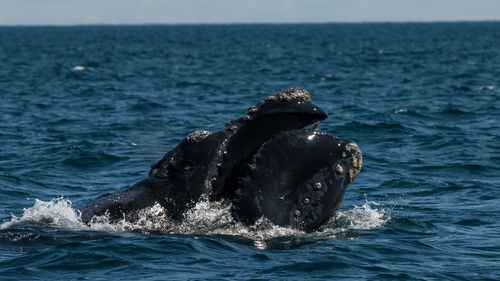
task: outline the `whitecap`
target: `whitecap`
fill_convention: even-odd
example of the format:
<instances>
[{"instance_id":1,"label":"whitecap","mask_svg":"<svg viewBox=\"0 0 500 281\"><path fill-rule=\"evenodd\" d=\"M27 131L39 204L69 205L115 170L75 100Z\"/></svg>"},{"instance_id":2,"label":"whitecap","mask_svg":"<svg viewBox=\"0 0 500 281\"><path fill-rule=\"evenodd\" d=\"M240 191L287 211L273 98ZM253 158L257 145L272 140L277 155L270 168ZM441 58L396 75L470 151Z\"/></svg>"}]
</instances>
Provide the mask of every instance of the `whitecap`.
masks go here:
<instances>
[{"instance_id":1,"label":"whitecap","mask_svg":"<svg viewBox=\"0 0 500 281\"><path fill-rule=\"evenodd\" d=\"M70 70L75 71L84 71L86 68L83 66L82 66L79 65L74 67Z\"/></svg>"},{"instance_id":2,"label":"whitecap","mask_svg":"<svg viewBox=\"0 0 500 281\"><path fill-rule=\"evenodd\" d=\"M490 91L495 89L498 87L495 85L487 85L483 86L480 86L479 90L482 91L486 90L490 90Z\"/></svg>"}]
</instances>

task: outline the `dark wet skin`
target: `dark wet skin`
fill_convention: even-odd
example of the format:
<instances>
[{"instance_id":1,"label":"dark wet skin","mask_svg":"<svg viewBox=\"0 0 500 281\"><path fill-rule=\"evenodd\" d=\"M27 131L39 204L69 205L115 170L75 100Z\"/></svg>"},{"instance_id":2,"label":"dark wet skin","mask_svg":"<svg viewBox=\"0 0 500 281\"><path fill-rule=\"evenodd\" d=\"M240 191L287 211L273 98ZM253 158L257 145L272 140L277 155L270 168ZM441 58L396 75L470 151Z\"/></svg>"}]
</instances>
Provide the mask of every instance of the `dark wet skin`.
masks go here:
<instances>
[{"instance_id":1,"label":"dark wet skin","mask_svg":"<svg viewBox=\"0 0 500 281\"><path fill-rule=\"evenodd\" d=\"M164 207L168 215L175 220L181 220L186 210L194 206L205 193L210 200L228 199L234 201L233 216L245 223L250 224L262 215L272 217L271 221L279 225L287 225L309 231L318 226L334 214L340 204L342 196L333 198L333 204L325 204L321 206L322 215L313 215L311 220L305 215L292 215L292 220L281 219L290 215L290 207L294 213L299 207L274 205L273 197L276 193L276 181L260 169L256 171L262 178L250 177L247 172L255 159L287 159L291 151L309 160L317 154L322 155L335 152L335 157L339 157L335 142L318 132L318 139L329 139L325 142L307 142L300 144L304 147L295 147L296 142L292 139L303 140L305 135L315 132L316 125L327 117L326 111L311 103L309 94L305 90L294 88L273 95L260 102L240 118L230 121L223 130L211 133L206 131L197 131L188 136L175 148L167 153L160 161L153 165L147 178L137 183L128 189L90 203L81 209L83 223L89 223L93 217L107 214L112 221L123 219L134 221L137 211L150 207L157 203ZM331 164L331 158L312 166L306 163L298 164L292 168L288 166L272 166L273 174L279 174L285 178L293 176L296 180L289 179L280 185L280 189L289 189L291 193L301 193L306 192L295 184L302 179L306 181L315 172L321 173L316 177L323 177L328 188L344 192L349 181L330 183L331 176L326 167ZM264 205L269 207L263 211L255 206L246 205L246 200L253 200L254 191L259 189L262 184L268 186L270 198ZM345 160L346 174L353 171L352 164ZM271 208L274 212L284 214L280 216L271 216ZM305 171L303 176L299 173L301 164ZM358 165L356 176L361 166L361 160ZM283 142L284 135L290 139ZM303 223L309 219L313 223ZM360 158L362 154L357 150ZM250 215L248 210L253 210Z\"/></svg>"},{"instance_id":2,"label":"dark wet skin","mask_svg":"<svg viewBox=\"0 0 500 281\"><path fill-rule=\"evenodd\" d=\"M307 231L311 231L320 226L336 213L339 207L347 186L359 172L361 165L361 153L353 142L316 131L300 130L293 130L280 133L264 144L246 166L244 176L240 177L238 187L233 203L233 213L237 215L239 220L247 224L252 224L262 216L268 219L276 225L289 226Z\"/></svg>"}]
</instances>

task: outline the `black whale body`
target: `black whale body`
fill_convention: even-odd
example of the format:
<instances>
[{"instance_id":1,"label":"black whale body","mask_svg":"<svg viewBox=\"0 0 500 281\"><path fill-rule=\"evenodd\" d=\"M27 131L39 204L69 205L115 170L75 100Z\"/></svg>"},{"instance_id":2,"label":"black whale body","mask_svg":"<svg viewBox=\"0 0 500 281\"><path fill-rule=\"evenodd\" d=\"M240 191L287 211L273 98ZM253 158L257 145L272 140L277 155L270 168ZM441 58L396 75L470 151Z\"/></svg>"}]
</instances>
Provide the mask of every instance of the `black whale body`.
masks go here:
<instances>
[{"instance_id":1,"label":"black whale body","mask_svg":"<svg viewBox=\"0 0 500 281\"><path fill-rule=\"evenodd\" d=\"M126 220L135 221L138 211L158 203L165 209L169 217L175 220L182 220L185 212L196 204L204 194L211 201L224 199L231 200L233 205L231 210L234 218L246 224L253 224L259 217L264 216L275 224L310 231L314 230L333 216L339 207L347 185L359 174L362 164L361 152L355 143L316 131L315 126L327 117L326 112L311 102L309 93L303 89L293 88L271 95L251 108L240 118L230 121L223 130L215 132L197 131L189 135L177 146L151 167L148 177L125 190L90 203L81 209L81 220L87 224L95 217L107 214L111 221Z\"/></svg>"}]
</instances>

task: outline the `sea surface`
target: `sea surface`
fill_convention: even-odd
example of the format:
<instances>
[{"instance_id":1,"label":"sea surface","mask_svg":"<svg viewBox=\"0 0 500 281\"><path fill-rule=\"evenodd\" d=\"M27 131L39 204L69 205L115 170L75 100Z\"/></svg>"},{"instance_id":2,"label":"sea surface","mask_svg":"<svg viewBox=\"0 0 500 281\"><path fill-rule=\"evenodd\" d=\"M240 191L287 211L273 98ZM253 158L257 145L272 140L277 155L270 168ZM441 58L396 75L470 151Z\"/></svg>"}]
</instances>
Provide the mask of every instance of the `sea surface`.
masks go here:
<instances>
[{"instance_id":1,"label":"sea surface","mask_svg":"<svg viewBox=\"0 0 500 281\"><path fill-rule=\"evenodd\" d=\"M0 27L0 280L185 280L216 279L237 280L301 279L384 280L498 280L500 273L500 22L453 23L341 24L96 26L50 27ZM330 117L319 125L319 130L357 142L363 152L364 166L356 180L349 186L338 215L320 229L309 234L263 222L245 227L231 218L228 203L200 201L183 222L167 229L146 217L139 223L98 223L87 226L80 222L77 209L101 196L117 192L145 177L151 166L193 130L218 130L266 96L291 87L300 87L310 91L313 102L325 109ZM160 211L152 207L150 216Z\"/></svg>"}]
</instances>

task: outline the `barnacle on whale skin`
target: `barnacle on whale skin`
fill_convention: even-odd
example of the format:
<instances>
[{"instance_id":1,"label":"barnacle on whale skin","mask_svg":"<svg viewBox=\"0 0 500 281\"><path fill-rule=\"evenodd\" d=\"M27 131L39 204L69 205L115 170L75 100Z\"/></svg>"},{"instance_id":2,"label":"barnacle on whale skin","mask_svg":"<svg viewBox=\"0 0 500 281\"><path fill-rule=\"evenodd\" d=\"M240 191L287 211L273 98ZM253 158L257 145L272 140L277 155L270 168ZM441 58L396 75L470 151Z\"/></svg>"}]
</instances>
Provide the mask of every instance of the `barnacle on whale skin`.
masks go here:
<instances>
[{"instance_id":1,"label":"barnacle on whale skin","mask_svg":"<svg viewBox=\"0 0 500 281\"><path fill-rule=\"evenodd\" d=\"M209 136L211 133L210 131L202 130L198 130L190 134L185 138L188 143L196 143L200 142Z\"/></svg>"}]
</instances>

